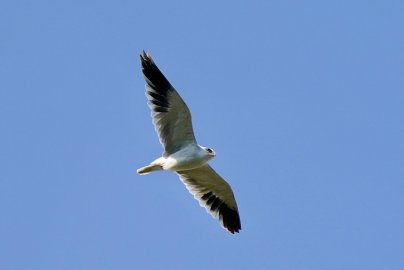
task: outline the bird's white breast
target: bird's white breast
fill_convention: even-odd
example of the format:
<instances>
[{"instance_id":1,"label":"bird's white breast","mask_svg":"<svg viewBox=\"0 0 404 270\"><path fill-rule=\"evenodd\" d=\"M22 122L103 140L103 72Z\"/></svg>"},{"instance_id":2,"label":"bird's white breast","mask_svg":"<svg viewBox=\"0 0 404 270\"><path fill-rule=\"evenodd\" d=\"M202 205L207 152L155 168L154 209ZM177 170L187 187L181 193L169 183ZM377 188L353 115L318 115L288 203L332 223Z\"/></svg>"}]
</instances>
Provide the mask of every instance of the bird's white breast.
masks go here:
<instances>
[{"instance_id":1,"label":"bird's white breast","mask_svg":"<svg viewBox=\"0 0 404 270\"><path fill-rule=\"evenodd\" d=\"M199 167L205 165L212 156L208 155L198 144L192 144L172 154L165 159L163 166L164 169L167 170L177 171L194 169Z\"/></svg>"}]
</instances>

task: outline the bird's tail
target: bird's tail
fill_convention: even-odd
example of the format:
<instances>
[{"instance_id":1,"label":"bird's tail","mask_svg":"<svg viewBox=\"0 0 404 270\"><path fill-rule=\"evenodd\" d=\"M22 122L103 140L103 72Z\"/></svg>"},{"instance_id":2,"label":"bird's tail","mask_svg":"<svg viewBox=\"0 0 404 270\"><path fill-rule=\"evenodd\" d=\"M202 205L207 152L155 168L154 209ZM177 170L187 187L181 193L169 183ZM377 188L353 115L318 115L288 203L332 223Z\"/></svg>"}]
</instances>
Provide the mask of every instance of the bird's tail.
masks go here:
<instances>
[{"instance_id":1,"label":"bird's tail","mask_svg":"<svg viewBox=\"0 0 404 270\"><path fill-rule=\"evenodd\" d=\"M157 164L151 164L149 165L148 165L144 167L138 169L137 172L137 173L143 175L141 174L146 174L151 172L154 171L158 170L162 170L162 166Z\"/></svg>"}]
</instances>

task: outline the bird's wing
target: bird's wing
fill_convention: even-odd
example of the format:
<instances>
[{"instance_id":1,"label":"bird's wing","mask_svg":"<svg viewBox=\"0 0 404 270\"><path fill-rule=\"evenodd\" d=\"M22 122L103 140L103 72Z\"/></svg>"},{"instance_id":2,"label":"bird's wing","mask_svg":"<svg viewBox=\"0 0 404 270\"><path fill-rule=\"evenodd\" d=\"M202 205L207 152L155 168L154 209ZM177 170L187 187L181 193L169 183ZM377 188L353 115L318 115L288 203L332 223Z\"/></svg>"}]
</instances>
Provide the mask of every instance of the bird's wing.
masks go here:
<instances>
[{"instance_id":1,"label":"bird's wing","mask_svg":"<svg viewBox=\"0 0 404 270\"><path fill-rule=\"evenodd\" d=\"M214 217L219 219L223 227L232 233L237 232L241 229L240 219L236 202L233 193L229 184L207 164L203 166L195 169L177 172L181 180L189 191L199 202L199 204L203 207Z\"/></svg>"},{"instance_id":2,"label":"bird's wing","mask_svg":"<svg viewBox=\"0 0 404 270\"><path fill-rule=\"evenodd\" d=\"M146 94L151 112L153 123L158 134L160 142L164 148L163 156L167 156L179 150L189 144L196 143L195 137L193 131L190 111L187 106L178 93L158 68L151 57L143 51L140 57L143 75L146 82Z\"/></svg>"}]
</instances>

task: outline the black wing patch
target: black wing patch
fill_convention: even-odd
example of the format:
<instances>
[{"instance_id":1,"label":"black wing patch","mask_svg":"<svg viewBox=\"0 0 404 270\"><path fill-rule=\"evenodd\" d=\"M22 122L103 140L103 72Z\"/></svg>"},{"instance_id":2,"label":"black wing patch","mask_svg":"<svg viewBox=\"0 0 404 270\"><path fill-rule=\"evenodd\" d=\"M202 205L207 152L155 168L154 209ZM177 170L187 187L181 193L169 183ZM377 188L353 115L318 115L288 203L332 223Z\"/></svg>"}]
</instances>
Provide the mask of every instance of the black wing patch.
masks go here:
<instances>
[{"instance_id":1,"label":"black wing patch","mask_svg":"<svg viewBox=\"0 0 404 270\"><path fill-rule=\"evenodd\" d=\"M150 102L152 105L152 110L158 112L168 112L170 107L169 102L169 93L174 90L172 86L155 64L152 58L143 51L140 57L142 69L143 74L147 84L150 88L147 90L147 94L151 97Z\"/></svg>"},{"instance_id":2,"label":"black wing patch","mask_svg":"<svg viewBox=\"0 0 404 270\"><path fill-rule=\"evenodd\" d=\"M201 200L205 201L207 209L209 207L211 211L218 212L220 221L221 221L224 227L228 229L231 233L239 232L241 228L241 224L239 215L237 211L228 207L223 201L211 192L208 192L201 197Z\"/></svg>"}]
</instances>

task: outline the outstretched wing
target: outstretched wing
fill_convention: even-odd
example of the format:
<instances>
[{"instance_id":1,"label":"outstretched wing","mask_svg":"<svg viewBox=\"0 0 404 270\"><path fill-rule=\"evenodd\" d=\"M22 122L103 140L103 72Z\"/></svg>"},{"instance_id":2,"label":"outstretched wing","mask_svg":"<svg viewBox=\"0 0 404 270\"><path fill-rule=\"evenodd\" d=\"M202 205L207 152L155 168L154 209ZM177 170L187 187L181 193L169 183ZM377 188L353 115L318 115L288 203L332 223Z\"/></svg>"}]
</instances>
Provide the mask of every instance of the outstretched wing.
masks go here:
<instances>
[{"instance_id":1,"label":"outstretched wing","mask_svg":"<svg viewBox=\"0 0 404 270\"><path fill-rule=\"evenodd\" d=\"M152 112L153 123L158 134L160 142L164 148L163 156L167 156L179 150L189 144L196 143L195 137L193 131L190 111L187 106L178 93L158 68L151 57L143 51L140 57L143 75L146 82L146 95L148 100L148 104Z\"/></svg>"},{"instance_id":2,"label":"outstretched wing","mask_svg":"<svg viewBox=\"0 0 404 270\"><path fill-rule=\"evenodd\" d=\"M208 165L205 165L196 169L182 171L178 171L177 173L182 181L193 196L198 200L200 205L206 209L212 216L219 219L223 227L232 233L237 232L241 229L240 219L236 202L233 193L229 184Z\"/></svg>"}]
</instances>

